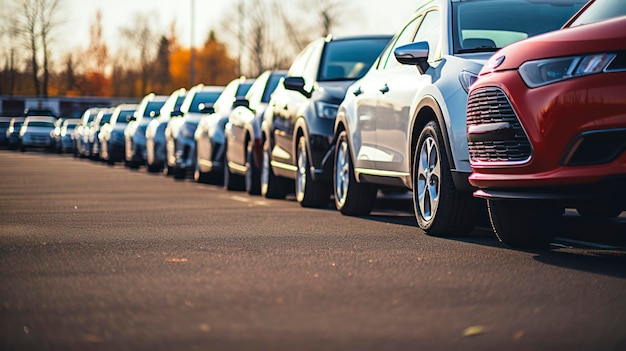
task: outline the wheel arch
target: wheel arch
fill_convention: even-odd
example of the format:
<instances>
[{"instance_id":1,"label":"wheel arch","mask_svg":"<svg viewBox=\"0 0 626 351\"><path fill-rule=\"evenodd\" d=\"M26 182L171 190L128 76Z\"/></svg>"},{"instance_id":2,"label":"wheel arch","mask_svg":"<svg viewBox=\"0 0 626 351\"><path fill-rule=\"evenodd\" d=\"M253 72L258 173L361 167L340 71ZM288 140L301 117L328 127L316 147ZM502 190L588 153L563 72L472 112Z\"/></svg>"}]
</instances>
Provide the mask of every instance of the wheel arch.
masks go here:
<instances>
[{"instance_id":1,"label":"wheel arch","mask_svg":"<svg viewBox=\"0 0 626 351\"><path fill-rule=\"evenodd\" d=\"M422 99L415 109L414 116L412 122L408 154L411 156L409 160L410 164L411 180L413 177L413 164L418 140L422 130L427 123L431 121L437 122L442 132L445 152L448 159L448 164L451 169L455 168L453 155L446 123L440 107L438 103L434 98L430 96Z\"/></svg>"}]
</instances>

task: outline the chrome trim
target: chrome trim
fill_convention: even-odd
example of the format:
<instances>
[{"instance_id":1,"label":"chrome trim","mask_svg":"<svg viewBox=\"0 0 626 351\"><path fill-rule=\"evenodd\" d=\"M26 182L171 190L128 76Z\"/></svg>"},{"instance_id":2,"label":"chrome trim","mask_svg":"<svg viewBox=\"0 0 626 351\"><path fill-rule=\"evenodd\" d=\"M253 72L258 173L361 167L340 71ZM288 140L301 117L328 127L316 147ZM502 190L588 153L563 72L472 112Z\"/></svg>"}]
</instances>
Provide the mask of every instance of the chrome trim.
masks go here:
<instances>
[{"instance_id":1,"label":"chrome trim","mask_svg":"<svg viewBox=\"0 0 626 351\"><path fill-rule=\"evenodd\" d=\"M384 177L390 177L399 178L406 177L410 176L410 173L405 172L391 171L381 170L377 170L362 168L355 168L354 170L357 175L363 174Z\"/></svg>"},{"instance_id":2,"label":"chrome trim","mask_svg":"<svg viewBox=\"0 0 626 351\"><path fill-rule=\"evenodd\" d=\"M229 168L241 173L246 173L247 171L247 167L243 166L242 166L231 161L228 161L228 166Z\"/></svg>"},{"instance_id":3,"label":"chrome trim","mask_svg":"<svg viewBox=\"0 0 626 351\"><path fill-rule=\"evenodd\" d=\"M473 161L470 154L469 161L471 166L497 166L501 167L514 166L519 166L524 165L528 163L532 160L534 153L534 147L514 106L511 102L508 96L505 91L498 87L494 86L479 87L475 92L483 90L487 90L491 89L500 91L503 95L507 102L510 106L512 111L520 125L520 127L525 136L528 141L530 148L530 156L524 160L516 161ZM468 96L468 102L469 100L469 94Z\"/></svg>"},{"instance_id":4,"label":"chrome trim","mask_svg":"<svg viewBox=\"0 0 626 351\"><path fill-rule=\"evenodd\" d=\"M286 170L294 172L297 172L298 170L297 166L295 166L291 165L276 161L271 161L271 163L270 163L272 167L280 168Z\"/></svg>"}]
</instances>

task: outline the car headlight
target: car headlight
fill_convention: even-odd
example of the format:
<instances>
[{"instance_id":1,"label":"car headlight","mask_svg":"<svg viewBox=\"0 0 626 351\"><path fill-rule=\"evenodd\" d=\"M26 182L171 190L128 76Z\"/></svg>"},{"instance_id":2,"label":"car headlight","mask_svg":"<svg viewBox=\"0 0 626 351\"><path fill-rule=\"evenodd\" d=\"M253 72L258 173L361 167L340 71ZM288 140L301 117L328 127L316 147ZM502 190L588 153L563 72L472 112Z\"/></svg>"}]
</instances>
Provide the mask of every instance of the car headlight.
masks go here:
<instances>
[{"instance_id":1,"label":"car headlight","mask_svg":"<svg viewBox=\"0 0 626 351\"><path fill-rule=\"evenodd\" d=\"M606 53L595 54L545 59L526 62L520 66L519 71L522 78L527 85L531 88L543 86L568 79L591 74L602 73L617 55Z\"/></svg>"},{"instance_id":2,"label":"car headlight","mask_svg":"<svg viewBox=\"0 0 626 351\"><path fill-rule=\"evenodd\" d=\"M327 103L318 101L316 104L317 116L321 118L331 119L335 119L338 111L338 105L332 104Z\"/></svg>"},{"instance_id":3,"label":"car headlight","mask_svg":"<svg viewBox=\"0 0 626 351\"><path fill-rule=\"evenodd\" d=\"M463 70L459 75L459 80L462 86L466 93L468 93L470 88L473 83L475 83L478 78L478 74Z\"/></svg>"}]
</instances>

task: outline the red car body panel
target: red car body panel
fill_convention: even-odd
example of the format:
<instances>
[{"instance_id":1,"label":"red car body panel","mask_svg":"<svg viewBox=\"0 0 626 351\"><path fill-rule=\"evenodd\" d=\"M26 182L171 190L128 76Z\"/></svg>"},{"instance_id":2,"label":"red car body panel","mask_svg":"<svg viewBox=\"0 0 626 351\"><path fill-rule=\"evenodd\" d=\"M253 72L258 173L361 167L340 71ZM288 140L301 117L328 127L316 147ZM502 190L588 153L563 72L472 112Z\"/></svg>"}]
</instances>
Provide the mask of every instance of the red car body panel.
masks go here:
<instances>
[{"instance_id":1,"label":"red car body panel","mask_svg":"<svg viewBox=\"0 0 626 351\"><path fill-rule=\"evenodd\" d=\"M524 62L541 59L600 53L621 52L621 60L626 54L626 16L614 19L561 30L512 44L495 54L492 61L504 56L504 61L498 66L486 64L478 80L472 87L470 93L486 88L497 88L504 92L514 111L532 147L532 152L529 160L512 164L499 164L487 161L472 161L473 172L469 178L471 184L482 189L502 189L523 192L527 189L550 188L573 185L597 184L608 178L622 177L626 180L626 150L608 162L584 165L566 165L577 137L586 132L617 131L626 137L626 71L605 72L568 79L531 89L523 81L518 69ZM489 197L485 191L478 191L475 195L482 197ZM626 188L625 180L622 190Z\"/></svg>"}]
</instances>

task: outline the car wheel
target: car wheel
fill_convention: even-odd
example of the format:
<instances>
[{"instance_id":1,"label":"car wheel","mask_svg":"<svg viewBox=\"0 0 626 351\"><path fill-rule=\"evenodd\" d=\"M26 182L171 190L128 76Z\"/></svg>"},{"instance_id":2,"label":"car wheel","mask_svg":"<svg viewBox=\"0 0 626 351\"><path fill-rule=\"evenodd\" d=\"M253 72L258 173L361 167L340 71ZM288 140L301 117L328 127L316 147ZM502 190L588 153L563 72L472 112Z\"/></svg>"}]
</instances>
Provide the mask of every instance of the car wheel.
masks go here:
<instances>
[{"instance_id":1,"label":"car wheel","mask_svg":"<svg viewBox=\"0 0 626 351\"><path fill-rule=\"evenodd\" d=\"M261 195L267 198L278 199L284 199L288 192L288 184L286 179L275 175L274 174L269 161L271 160L269 140L266 140L263 149L263 156L261 174Z\"/></svg>"},{"instance_id":2,"label":"car wheel","mask_svg":"<svg viewBox=\"0 0 626 351\"><path fill-rule=\"evenodd\" d=\"M161 168L159 166L152 164L147 164L147 172L152 173L157 173L161 171Z\"/></svg>"},{"instance_id":3,"label":"car wheel","mask_svg":"<svg viewBox=\"0 0 626 351\"><path fill-rule=\"evenodd\" d=\"M164 161L164 163L162 171L165 176L169 176L173 175L173 168L168 166L167 161Z\"/></svg>"},{"instance_id":4,"label":"car wheel","mask_svg":"<svg viewBox=\"0 0 626 351\"><path fill-rule=\"evenodd\" d=\"M579 205L576 209L581 216L600 219L605 219L617 217L622 213L622 207L616 204L604 203L591 203L589 204L583 204Z\"/></svg>"},{"instance_id":5,"label":"car wheel","mask_svg":"<svg viewBox=\"0 0 626 351\"><path fill-rule=\"evenodd\" d=\"M197 163L196 162L196 167L194 173L194 180L199 183L207 184L212 183L212 181L211 172L202 172L199 167Z\"/></svg>"},{"instance_id":6,"label":"car wheel","mask_svg":"<svg viewBox=\"0 0 626 351\"><path fill-rule=\"evenodd\" d=\"M351 156L346 132L342 131L337 138L334 161L334 190L335 206L342 214L354 216L365 215L370 214L376 199L377 188L370 184L366 184L358 183L354 175L354 167L351 161Z\"/></svg>"},{"instance_id":7,"label":"car wheel","mask_svg":"<svg viewBox=\"0 0 626 351\"><path fill-rule=\"evenodd\" d=\"M176 180L184 180L186 177L186 169L178 167L174 166L176 167L173 167L172 172L173 178Z\"/></svg>"},{"instance_id":8,"label":"car wheel","mask_svg":"<svg viewBox=\"0 0 626 351\"><path fill-rule=\"evenodd\" d=\"M224 154L222 163L224 178L224 189L231 191L245 191L245 178L239 174L235 174L230 170L226 156Z\"/></svg>"},{"instance_id":9,"label":"car wheel","mask_svg":"<svg viewBox=\"0 0 626 351\"><path fill-rule=\"evenodd\" d=\"M314 181L311 172L311 166L309 162L307 145L305 137L301 136L298 140L298 145L296 157L297 159L297 169L295 185L296 198L300 205L304 207L322 208L327 206L330 198L330 190L328 185Z\"/></svg>"},{"instance_id":10,"label":"car wheel","mask_svg":"<svg viewBox=\"0 0 626 351\"><path fill-rule=\"evenodd\" d=\"M246 156L246 165L245 188L246 192L251 195L261 195L261 179L260 170L254 158L254 153L252 147L253 143L251 142L248 148Z\"/></svg>"},{"instance_id":11,"label":"car wheel","mask_svg":"<svg viewBox=\"0 0 626 351\"><path fill-rule=\"evenodd\" d=\"M563 212L563 208L559 209L555 204L529 200L487 200L487 204L489 217L493 230L499 241L509 246L516 248L539 248L547 246L553 238L555 229Z\"/></svg>"},{"instance_id":12,"label":"car wheel","mask_svg":"<svg viewBox=\"0 0 626 351\"><path fill-rule=\"evenodd\" d=\"M465 235L473 228L476 209L474 200L471 194L457 191L454 185L443 142L443 136L439 126L435 121L431 121L425 125L420 134L415 152L413 166L413 202L416 219L420 228L430 235L438 236L451 235Z\"/></svg>"}]
</instances>

